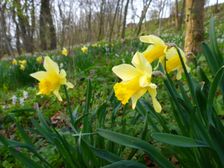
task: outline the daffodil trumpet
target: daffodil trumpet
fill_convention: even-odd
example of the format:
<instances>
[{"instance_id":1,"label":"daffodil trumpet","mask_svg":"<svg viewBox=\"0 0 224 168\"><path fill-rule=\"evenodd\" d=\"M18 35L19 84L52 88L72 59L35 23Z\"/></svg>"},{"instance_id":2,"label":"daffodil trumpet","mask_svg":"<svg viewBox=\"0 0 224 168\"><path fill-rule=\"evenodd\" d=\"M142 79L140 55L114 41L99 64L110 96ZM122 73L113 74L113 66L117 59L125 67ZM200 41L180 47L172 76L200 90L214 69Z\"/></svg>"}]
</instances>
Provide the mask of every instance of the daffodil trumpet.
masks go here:
<instances>
[{"instance_id":1,"label":"daffodil trumpet","mask_svg":"<svg viewBox=\"0 0 224 168\"><path fill-rule=\"evenodd\" d=\"M131 98L132 102L132 108L134 109L136 106L138 99L144 95L147 91L151 95L153 106L156 112L161 112L161 106L157 99L156 100L157 90L156 92L157 85L151 82L152 78L152 69L151 65L145 58L142 53L138 52L133 56L132 62L133 66L128 64L123 64L116 66L113 67L112 70L122 81L114 85L114 89L115 95L121 102L124 106Z\"/></svg>"}]
</instances>

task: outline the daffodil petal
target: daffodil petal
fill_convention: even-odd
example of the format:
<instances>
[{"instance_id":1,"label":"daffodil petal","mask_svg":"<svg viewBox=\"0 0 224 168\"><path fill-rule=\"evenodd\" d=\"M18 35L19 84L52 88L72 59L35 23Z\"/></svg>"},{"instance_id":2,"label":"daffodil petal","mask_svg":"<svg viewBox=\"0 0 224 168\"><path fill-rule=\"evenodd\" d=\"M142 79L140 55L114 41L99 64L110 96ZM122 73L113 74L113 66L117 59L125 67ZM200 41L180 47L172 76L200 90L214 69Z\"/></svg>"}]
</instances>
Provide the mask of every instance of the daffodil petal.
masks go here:
<instances>
[{"instance_id":1,"label":"daffodil petal","mask_svg":"<svg viewBox=\"0 0 224 168\"><path fill-rule=\"evenodd\" d=\"M46 56L44 60L44 67L47 71L52 72L54 72L58 74L59 72L59 68L57 64L57 63L54 62L50 57Z\"/></svg>"},{"instance_id":2,"label":"daffodil petal","mask_svg":"<svg viewBox=\"0 0 224 168\"><path fill-rule=\"evenodd\" d=\"M148 91L151 96L152 100L153 107L156 112L161 112L162 108L160 104L156 98L157 93L156 89L152 88L149 88Z\"/></svg>"},{"instance_id":3,"label":"daffodil petal","mask_svg":"<svg viewBox=\"0 0 224 168\"><path fill-rule=\"evenodd\" d=\"M151 65L146 59L143 55L142 53L138 52L137 51L133 57L132 62L132 63L135 67L143 72L145 72L150 75L151 73L152 75L152 69Z\"/></svg>"},{"instance_id":4,"label":"daffodil petal","mask_svg":"<svg viewBox=\"0 0 224 168\"><path fill-rule=\"evenodd\" d=\"M38 71L40 72L36 72L29 75L36 79L40 81L41 80L47 77L47 73L44 71Z\"/></svg>"},{"instance_id":5,"label":"daffodil petal","mask_svg":"<svg viewBox=\"0 0 224 168\"><path fill-rule=\"evenodd\" d=\"M67 75L64 69L63 68L60 72L60 76L64 78L67 76Z\"/></svg>"},{"instance_id":6,"label":"daffodil petal","mask_svg":"<svg viewBox=\"0 0 224 168\"><path fill-rule=\"evenodd\" d=\"M58 98L59 101L62 101L62 99L58 89L53 91L54 95Z\"/></svg>"},{"instance_id":7,"label":"daffodil petal","mask_svg":"<svg viewBox=\"0 0 224 168\"><path fill-rule=\"evenodd\" d=\"M179 80L182 78L182 69L177 69L176 79Z\"/></svg>"},{"instance_id":8,"label":"daffodil petal","mask_svg":"<svg viewBox=\"0 0 224 168\"><path fill-rule=\"evenodd\" d=\"M140 41L144 42L145 43L155 44L158 45L156 44L161 45L165 45L165 43L162 39L157 36L153 35L149 35L145 36L140 36Z\"/></svg>"},{"instance_id":9,"label":"daffodil petal","mask_svg":"<svg viewBox=\"0 0 224 168\"><path fill-rule=\"evenodd\" d=\"M148 89L143 88L145 89L142 89L137 92L131 97L132 103L132 109L135 109L138 99L144 95L147 90Z\"/></svg>"},{"instance_id":10,"label":"daffodil petal","mask_svg":"<svg viewBox=\"0 0 224 168\"><path fill-rule=\"evenodd\" d=\"M152 98L153 106L154 110L159 113L161 112L162 108L160 104L156 98Z\"/></svg>"},{"instance_id":11,"label":"daffodil petal","mask_svg":"<svg viewBox=\"0 0 224 168\"><path fill-rule=\"evenodd\" d=\"M73 88L74 86L72 83L68 82L66 82L66 86L69 88Z\"/></svg>"},{"instance_id":12,"label":"daffodil petal","mask_svg":"<svg viewBox=\"0 0 224 168\"><path fill-rule=\"evenodd\" d=\"M178 55L177 51L175 47L172 47L166 51L166 59L169 59L176 55L178 56Z\"/></svg>"},{"instance_id":13,"label":"daffodil petal","mask_svg":"<svg viewBox=\"0 0 224 168\"><path fill-rule=\"evenodd\" d=\"M157 87L157 85L153 83L150 83L149 86L151 89L156 89Z\"/></svg>"},{"instance_id":14,"label":"daffodil petal","mask_svg":"<svg viewBox=\"0 0 224 168\"><path fill-rule=\"evenodd\" d=\"M132 79L139 75L139 73L136 69L136 68L128 64L120 64L122 65L114 66L112 69L113 72L120 78L124 81L127 81Z\"/></svg>"}]
</instances>

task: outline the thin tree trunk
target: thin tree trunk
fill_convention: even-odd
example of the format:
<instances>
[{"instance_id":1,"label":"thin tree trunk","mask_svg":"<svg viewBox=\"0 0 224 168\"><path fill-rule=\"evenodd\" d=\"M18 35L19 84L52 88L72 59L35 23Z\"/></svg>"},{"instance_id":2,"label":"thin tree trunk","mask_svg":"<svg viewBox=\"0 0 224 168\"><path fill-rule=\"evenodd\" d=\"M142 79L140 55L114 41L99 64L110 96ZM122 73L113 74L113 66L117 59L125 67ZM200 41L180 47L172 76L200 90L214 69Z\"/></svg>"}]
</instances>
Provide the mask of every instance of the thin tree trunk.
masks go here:
<instances>
[{"instance_id":1,"label":"thin tree trunk","mask_svg":"<svg viewBox=\"0 0 224 168\"><path fill-rule=\"evenodd\" d=\"M19 25L17 21L16 20L16 13L15 8L13 8L13 12L12 15L13 13L12 17L16 27L16 35L15 33L16 37L16 48L19 55L23 54L22 53L20 39L20 34Z\"/></svg>"},{"instance_id":2,"label":"thin tree trunk","mask_svg":"<svg viewBox=\"0 0 224 168\"><path fill-rule=\"evenodd\" d=\"M123 8L124 0L121 1L120 10L118 10L118 14L117 27L117 38L119 38L121 34L122 19L123 13Z\"/></svg>"},{"instance_id":3,"label":"thin tree trunk","mask_svg":"<svg viewBox=\"0 0 224 168\"><path fill-rule=\"evenodd\" d=\"M124 11L124 15L123 18L124 16L123 20L122 29L121 38L124 39L125 37L126 25L126 21L128 10L129 0L127 0L126 3Z\"/></svg>"},{"instance_id":4,"label":"thin tree trunk","mask_svg":"<svg viewBox=\"0 0 224 168\"><path fill-rule=\"evenodd\" d=\"M41 0L40 18L40 33L41 47L43 50L50 49L55 49L57 46L57 42L56 33L52 18L50 7L50 0ZM50 47L48 47L48 39L50 39ZM49 32L49 37L48 35Z\"/></svg>"},{"instance_id":5,"label":"thin tree trunk","mask_svg":"<svg viewBox=\"0 0 224 168\"><path fill-rule=\"evenodd\" d=\"M179 11L178 0L175 0L175 25L178 30L179 27L179 23L180 25L179 20Z\"/></svg>"},{"instance_id":6,"label":"thin tree trunk","mask_svg":"<svg viewBox=\"0 0 224 168\"><path fill-rule=\"evenodd\" d=\"M137 28L136 33L137 36L140 34L142 26L143 20L144 20L149 7L152 1L153 0L148 0L144 6L142 11L141 14Z\"/></svg>"},{"instance_id":7,"label":"thin tree trunk","mask_svg":"<svg viewBox=\"0 0 224 168\"><path fill-rule=\"evenodd\" d=\"M33 49L34 49L34 34L36 25L35 16L35 7L34 0L32 0L31 3L32 3L31 16L31 27L30 36Z\"/></svg>"},{"instance_id":8,"label":"thin tree trunk","mask_svg":"<svg viewBox=\"0 0 224 168\"><path fill-rule=\"evenodd\" d=\"M88 13L88 30L87 34L88 32L87 41L90 42L91 42L92 38L92 13L91 4L92 4L91 0L89 0L87 1L89 10Z\"/></svg>"},{"instance_id":9,"label":"thin tree trunk","mask_svg":"<svg viewBox=\"0 0 224 168\"><path fill-rule=\"evenodd\" d=\"M118 11L120 2L120 0L117 0L117 3L114 15L111 26L109 37L109 43L111 43L112 39L113 32L114 26Z\"/></svg>"},{"instance_id":10,"label":"thin tree trunk","mask_svg":"<svg viewBox=\"0 0 224 168\"><path fill-rule=\"evenodd\" d=\"M8 55L13 55L12 45L11 47L11 45L9 36L7 34L7 29L6 25L5 14L4 15L6 7L6 2L1 6L0 7L0 20L1 24L0 27L0 31L3 37L5 45L5 49L6 49Z\"/></svg>"},{"instance_id":11,"label":"thin tree trunk","mask_svg":"<svg viewBox=\"0 0 224 168\"><path fill-rule=\"evenodd\" d=\"M185 47L185 52L191 52L196 53L198 52L200 43L203 41L204 37L204 26L203 22L204 18L204 8L205 0L186 0L186 9L185 7L186 12L186 16L185 21L186 25L185 44L184 49Z\"/></svg>"},{"instance_id":12,"label":"thin tree trunk","mask_svg":"<svg viewBox=\"0 0 224 168\"><path fill-rule=\"evenodd\" d=\"M17 11L16 11L18 18L20 30L21 35L25 49L28 52L33 52L33 44L31 38L30 31L29 33L30 28L28 16L28 14L26 15L24 15L21 4L20 0L15 0L14 3L15 3L14 6L16 7ZM28 8L26 0L25 3L24 7L27 13Z\"/></svg>"},{"instance_id":13,"label":"thin tree trunk","mask_svg":"<svg viewBox=\"0 0 224 168\"><path fill-rule=\"evenodd\" d=\"M105 0L101 0L100 9L99 28L98 41L102 40L104 33L104 12Z\"/></svg>"},{"instance_id":14,"label":"thin tree trunk","mask_svg":"<svg viewBox=\"0 0 224 168\"><path fill-rule=\"evenodd\" d=\"M215 11L213 12L218 13L219 9L218 11L218 6L219 2L220 1L216 0Z\"/></svg>"},{"instance_id":15,"label":"thin tree trunk","mask_svg":"<svg viewBox=\"0 0 224 168\"><path fill-rule=\"evenodd\" d=\"M182 5L180 17L179 21L179 25L178 30L181 30L184 18L185 12L184 13L185 7L185 0L183 0Z\"/></svg>"},{"instance_id":16,"label":"thin tree trunk","mask_svg":"<svg viewBox=\"0 0 224 168\"><path fill-rule=\"evenodd\" d=\"M165 5L167 0L165 0L161 2L162 4L161 3L161 8L159 14L159 24L158 33L160 36L162 24L162 19L164 11L163 8L164 10Z\"/></svg>"}]
</instances>

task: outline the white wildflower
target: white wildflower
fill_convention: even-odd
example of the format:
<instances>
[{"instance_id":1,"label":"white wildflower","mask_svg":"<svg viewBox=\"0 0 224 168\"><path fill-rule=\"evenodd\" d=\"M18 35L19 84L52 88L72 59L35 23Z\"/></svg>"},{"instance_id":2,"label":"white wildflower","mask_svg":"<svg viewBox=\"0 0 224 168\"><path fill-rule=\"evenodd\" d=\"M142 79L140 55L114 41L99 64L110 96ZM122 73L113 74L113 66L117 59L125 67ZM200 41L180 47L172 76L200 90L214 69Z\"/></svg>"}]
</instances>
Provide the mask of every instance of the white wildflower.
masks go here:
<instances>
[{"instance_id":1,"label":"white wildflower","mask_svg":"<svg viewBox=\"0 0 224 168\"><path fill-rule=\"evenodd\" d=\"M17 97L18 96L14 95L12 97L12 104L15 105L17 101Z\"/></svg>"},{"instance_id":2,"label":"white wildflower","mask_svg":"<svg viewBox=\"0 0 224 168\"><path fill-rule=\"evenodd\" d=\"M28 92L27 91L23 91L23 98L26 99L28 98Z\"/></svg>"},{"instance_id":3,"label":"white wildflower","mask_svg":"<svg viewBox=\"0 0 224 168\"><path fill-rule=\"evenodd\" d=\"M22 96L19 100L20 105L23 106L24 104L24 98Z\"/></svg>"}]
</instances>

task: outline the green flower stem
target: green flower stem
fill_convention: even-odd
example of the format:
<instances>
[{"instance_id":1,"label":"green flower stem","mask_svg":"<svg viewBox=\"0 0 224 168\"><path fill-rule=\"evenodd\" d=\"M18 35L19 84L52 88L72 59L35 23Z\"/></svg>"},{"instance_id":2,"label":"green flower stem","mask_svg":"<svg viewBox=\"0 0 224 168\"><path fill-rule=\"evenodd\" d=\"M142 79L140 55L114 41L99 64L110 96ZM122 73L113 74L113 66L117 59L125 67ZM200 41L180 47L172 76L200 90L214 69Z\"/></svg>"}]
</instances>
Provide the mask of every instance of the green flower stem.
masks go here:
<instances>
[{"instance_id":1,"label":"green flower stem","mask_svg":"<svg viewBox=\"0 0 224 168\"><path fill-rule=\"evenodd\" d=\"M67 90L66 86L63 86L64 88L65 93L66 97L67 104L67 108L71 121L72 125L74 126L75 121L74 120L72 113L71 103L70 100Z\"/></svg>"}]
</instances>

